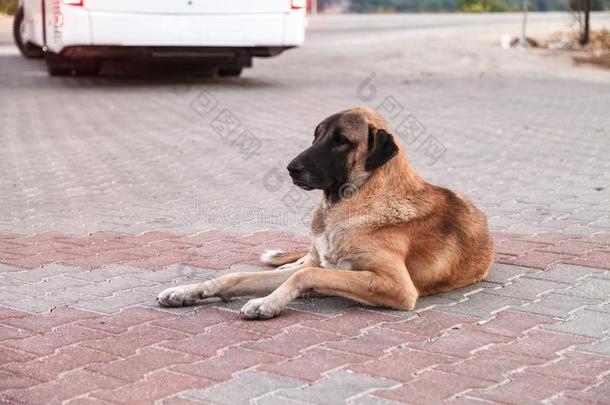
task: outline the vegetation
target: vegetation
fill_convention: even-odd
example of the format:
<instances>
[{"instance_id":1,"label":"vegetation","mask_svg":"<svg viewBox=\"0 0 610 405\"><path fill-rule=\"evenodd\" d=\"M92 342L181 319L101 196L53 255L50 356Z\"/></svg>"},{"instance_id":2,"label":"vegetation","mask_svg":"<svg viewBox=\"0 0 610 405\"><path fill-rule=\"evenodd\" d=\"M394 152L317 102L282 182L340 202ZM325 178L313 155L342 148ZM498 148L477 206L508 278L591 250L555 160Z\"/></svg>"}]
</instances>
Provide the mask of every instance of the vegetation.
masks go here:
<instances>
[{"instance_id":1,"label":"vegetation","mask_svg":"<svg viewBox=\"0 0 610 405\"><path fill-rule=\"evenodd\" d=\"M521 10L522 4L522 0L350 0L350 11L357 12L431 12L450 11L473 12L490 12L517 11ZM533 11L564 11L576 8L578 3L584 0L529 0L529 9ZM591 10L610 10L610 0L591 0Z\"/></svg>"},{"instance_id":2,"label":"vegetation","mask_svg":"<svg viewBox=\"0 0 610 405\"><path fill-rule=\"evenodd\" d=\"M459 10L465 12L495 12L512 11L519 9L510 5L506 1L502 0L459 0Z\"/></svg>"},{"instance_id":3,"label":"vegetation","mask_svg":"<svg viewBox=\"0 0 610 405\"><path fill-rule=\"evenodd\" d=\"M14 14L17 8L18 4L18 0L0 0L0 13L5 13L10 15Z\"/></svg>"}]
</instances>

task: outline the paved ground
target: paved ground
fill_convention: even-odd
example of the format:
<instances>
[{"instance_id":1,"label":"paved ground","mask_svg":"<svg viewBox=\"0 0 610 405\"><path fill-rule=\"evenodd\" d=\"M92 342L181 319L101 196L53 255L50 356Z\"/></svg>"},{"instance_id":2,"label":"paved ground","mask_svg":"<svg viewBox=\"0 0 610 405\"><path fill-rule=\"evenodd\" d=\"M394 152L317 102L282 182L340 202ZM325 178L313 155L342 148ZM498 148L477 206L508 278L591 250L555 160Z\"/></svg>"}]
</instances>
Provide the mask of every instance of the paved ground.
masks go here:
<instances>
[{"instance_id":1,"label":"paved ground","mask_svg":"<svg viewBox=\"0 0 610 405\"><path fill-rule=\"evenodd\" d=\"M225 80L167 77L48 78L40 62L20 59L9 42L9 20L0 19L0 174L0 399L10 403L248 403L440 403L610 403L610 185L609 140L610 74L606 71L573 66L567 57L541 51L501 50L497 45L501 33L518 33L518 15L456 16L455 15L326 17L313 20L306 46L277 58L257 61L242 79ZM170 310L158 308L153 297L165 287L235 271L260 269L255 258L267 247L292 248L306 246L306 212L317 196L299 192L289 185L282 167L310 141L315 124L329 113L356 104L366 104L383 112L402 136L415 167L430 181L460 189L487 212L496 241L497 261L487 281L453 293L421 299L415 312L380 311L337 299L296 301L282 316L270 322L243 322L236 315L243 301L209 303L193 308ZM565 15L532 15L530 28L534 35L545 35L566 25ZM233 115L241 124L229 135L217 125L220 113ZM594 15L594 26L610 23L610 14ZM429 154L432 141L443 154Z\"/></svg>"}]
</instances>

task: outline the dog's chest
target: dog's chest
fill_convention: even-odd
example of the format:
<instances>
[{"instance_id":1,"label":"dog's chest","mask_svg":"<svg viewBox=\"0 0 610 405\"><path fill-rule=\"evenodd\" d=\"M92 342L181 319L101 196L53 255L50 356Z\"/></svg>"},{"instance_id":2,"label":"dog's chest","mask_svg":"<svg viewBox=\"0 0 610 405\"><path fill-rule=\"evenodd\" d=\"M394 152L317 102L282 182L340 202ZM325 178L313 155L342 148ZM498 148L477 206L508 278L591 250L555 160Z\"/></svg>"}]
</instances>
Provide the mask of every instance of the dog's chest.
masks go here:
<instances>
[{"instance_id":1,"label":"dog's chest","mask_svg":"<svg viewBox=\"0 0 610 405\"><path fill-rule=\"evenodd\" d=\"M318 254L320 262L320 267L330 269L344 269L348 270L351 269L351 263L345 256L341 254L341 249L339 249L339 242L337 237L331 234L323 233L315 237L314 245Z\"/></svg>"}]
</instances>

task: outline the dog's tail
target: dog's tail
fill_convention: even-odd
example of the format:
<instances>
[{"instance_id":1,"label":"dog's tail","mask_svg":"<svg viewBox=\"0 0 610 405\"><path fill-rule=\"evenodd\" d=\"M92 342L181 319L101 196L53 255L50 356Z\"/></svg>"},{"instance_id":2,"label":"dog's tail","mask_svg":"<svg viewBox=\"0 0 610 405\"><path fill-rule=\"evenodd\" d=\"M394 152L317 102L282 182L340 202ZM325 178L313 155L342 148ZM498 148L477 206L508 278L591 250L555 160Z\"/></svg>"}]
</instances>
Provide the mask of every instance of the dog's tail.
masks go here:
<instances>
[{"instance_id":1,"label":"dog's tail","mask_svg":"<svg viewBox=\"0 0 610 405\"><path fill-rule=\"evenodd\" d=\"M265 264L277 267L286 264L295 262L307 255L309 253L306 251L292 252L284 252L280 250L267 250L260 256L260 260Z\"/></svg>"}]
</instances>

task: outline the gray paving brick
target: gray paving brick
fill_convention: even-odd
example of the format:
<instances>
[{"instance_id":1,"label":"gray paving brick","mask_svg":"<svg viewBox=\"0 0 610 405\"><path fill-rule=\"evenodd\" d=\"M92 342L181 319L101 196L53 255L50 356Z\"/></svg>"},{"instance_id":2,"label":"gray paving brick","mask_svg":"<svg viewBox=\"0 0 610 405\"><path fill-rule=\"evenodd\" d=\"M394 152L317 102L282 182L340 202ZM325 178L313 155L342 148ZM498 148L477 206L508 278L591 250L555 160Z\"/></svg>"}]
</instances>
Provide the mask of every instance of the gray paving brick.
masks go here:
<instances>
[{"instance_id":1,"label":"gray paving brick","mask_svg":"<svg viewBox=\"0 0 610 405\"><path fill-rule=\"evenodd\" d=\"M562 323L551 325L544 325L543 328L560 332L568 333L597 338L601 338L610 331L610 317L605 313L584 309L575 312L570 319Z\"/></svg>"},{"instance_id":2,"label":"gray paving brick","mask_svg":"<svg viewBox=\"0 0 610 405\"><path fill-rule=\"evenodd\" d=\"M433 295L427 296L419 297L417 301L415 306L414 311L419 312L429 310L439 306L445 306L454 304L458 302L458 299L452 299L443 297L439 295Z\"/></svg>"},{"instance_id":3,"label":"gray paving brick","mask_svg":"<svg viewBox=\"0 0 610 405\"><path fill-rule=\"evenodd\" d=\"M101 297L109 297L118 292L129 290L133 290L139 287L146 286L150 287L155 286L156 283L146 280L138 279L127 276L120 276L92 285L68 288L72 291L85 295Z\"/></svg>"},{"instance_id":4,"label":"gray paving brick","mask_svg":"<svg viewBox=\"0 0 610 405\"><path fill-rule=\"evenodd\" d=\"M0 288L0 303L4 303L7 304L13 301L17 300L21 300L30 298L32 298L25 295L18 293L20 292L16 289Z\"/></svg>"},{"instance_id":5,"label":"gray paving brick","mask_svg":"<svg viewBox=\"0 0 610 405\"><path fill-rule=\"evenodd\" d=\"M481 319L490 319L496 312L510 307L514 308L519 306L526 302L526 301L517 298L494 295L485 292L470 295L466 301L454 305L444 306L440 306L436 308L438 310L466 315Z\"/></svg>"},{"instance_id":6,"label":"gray paving brick","mask_svg":"<svg viewBox=\"0 0 610 405\"><path fill-rule=\"evenodd\" d=\"M607 337L605 340L591 344L587 345L581 345L576 347L576 350L605 355L610 356L610 337Z\"/></svg>"},{"instance_id":7,"label":"gray paving brick","mask_svg":"<svg viewBox=\"0 0 610 405\"><path fill-rule=\"evenodd\" d=\"M380 378L376 378L346 371L338 371L327 374L325 378L318 382L304 387L285 389L280 390L273 395L293 399L299 399L318 404L329 404L345 403L349 398L364 394L368 391L374 389L388 388L399 384L395 382Z\"/></svg>"},{"instance_id":8,"label":"gray paving brick","mask_svg":"<svg viewBox=\"0 0 610 405\"><path fill-rule=\"evenodd\" d=\"M18 272L11 274L11 277L25 281L29 283L37 283L56 276L63 275L68 275L81 272L83 270L76 267L65 266L56 264L50 264L40 268Z\"/></svg>"},{"instance_id":9,"label":"gray paving brick","mask_svg":"<svg viewBox=\"0 0 610 405\"><path fill-rule=\"evenodd\" d=\"M331 316L338 315L346 309L358 305L352 301L346 299L334 297L326 297L324 298L320 298L298 299L292 302L288 306L288 308L300 311L312 313L327 316Z\"/></svg>"},{"instance_id":10,"label":"gray paving brick","mask_svg":"<svg viewBox=\"0 0 610 405\"><path fill-rule=\"evenodd\" d=\"M290 378L257 371L248 371L238 375L231 380L205 390L200 389L192 390L180 394L181 397L198 401L210 404L219 404L233 405L248 404L253 400L264 395L283 388L297 387L303 385L304 382Z\"/></svg>"},{"instance_id":11,"label":"gray paving brick","mask_svg":"<svg viewBox=\"0 0 610 405\"><path fill-rule=\"evenodd\" d=\"M448 300L457 302L462 300L468 296L480 292L485 291L490 292L490 291L499 289L501 286L496 283L484 281L469 285L447 293L439 294L437 296Z\"/></svg>"},{"instance_id":12,"label":"gray paving brick","mask_svg":"<svg viewBox=\"0 0 610 405\"><path fill-rule=\"evenodd\" d=\"M487 276L485 281L492 283L505 284L518 277L522 276L531 272L536 272L536 270L531 268L509 265L497 263L494 263Z\"/></svg>"},{"instance_id":13,"label":"gray paving brick","mask_svg":"<svg viewBox=\"0 0 610 405\"><path fill-rule=\"evenodd\" d=\"M398 405L402 403L400 402L389 400L374 396L369 394L355 399L349 400L347 403L351 405Z\"/></svg>"},{"instance_id":14,"label":"gray paving brick","mask_svg":"<svg viewBox=\"0 0 610 405\"><path fill-rule=\"evenodd\" d=\"M151 301L156 303L155 298L139 293L132 291L128 291L126 292L120 292L111 297L105 298L97 298L80 301L73 305L76 308L106 314L112 314L120 312L123 309L132 306L136 306ZM154 307L157 308L158 304Z\"/></svg>"},{"instance_id":15,"label":"gray paving brick","mask_svg":"<svg viewBox=\"0 0 610 405\"><path fill-rule=\"evenodd\" d=\"M100 269L83 271L69 274L68 277L91 282L99 283L118 276L127 275L136 276L147 273L152 273L149 271L140 269L129 266L113 264L113 265L106 266Z\"/></svg>"},{"instance_id":16,"label":"gray paving brick","mask_svg":"<svg viewBox=\"0 0 610 405\"><path fill-rule=\"evenodd\" d=\"M539 297L539 296L552 291L566 288L569 284L558 283L550 281L527 278L517 278L510 284L497 289L487 291L488 293L527 300L534 300Z\"/></svg>"},{"instance_id":17,"label":"gray paving brick","mask_svg":"<svg viewBox=\"0 0 610 405\"><path fill-rule=\"evenodd\" d=\"M23 269L5 264L4 263L0 263L0 274L5 273L23 272Z\"/></svg>"},{"instance_id":18,"label":"gray paving brick","mask_svg":"<svg viewBox=\"0 0 610 405\"><path fill-rule=\"evenodd\" d=\"M4 302L3 304L22 311L34 313L46 313L57 307L73 305L79 302L88 300L90 297L85 296L68 291L57 291L36 297L27 297L19 300Z\"/></svg>"},{"instance_id":19,"label":"gray paving brick","mask_svg":"<svg viewBox=\"0 0 610 405\"><path fill-rule=\"evenodd\" d=\"M562 290L558 290L557 293L569 295L575 295L580 297L591 298L602 300L610 300L610 279L588 278L576 284L576 286Z\"/></svg>"},{"instance_id":20,"label":"gray paving brick","mask_svg":"<svg viewBox=\"0 0 610 405\"><path fill-rule=\"evenodd\" d=\"M278 397L274 395L268 395L270 396L265 396L251 401L251 404L262 405L316 405L315 403L303 401L302 400L290 399L283 397Z\"/></svg>"},{"instance_id":21,"label":"gray paving brick","mask_svg":"<svg viewBox=\"0 0 610 405\"><path fill-rule=\"evenodd\" d=\"M19 287L19 292L22 294L34 297L38 297L53 291L62 291L70 288L87 286L91 286L92 283L80 280L62 276L58 276L33 284L29 284Z\"/></svg>"},{"instance_id":22,"label":"gray paving brick","mask_svg":"<svg viewBox=\"0 0 610 405\"><path fill-rule=\"evenodd\" d=\"M572 284L576 281L587 277L594 274L602 273L602 271L590 267L562 264L557 264L547 271L541 272L533 272L526 275L525 277Z\"/></svg>"},{"instance_id":23,"label":"gray paving brick","mask_svg":"<svg viewBox=\"0 0 610 405\"><path fill-rule=\"evenodd\" d=\"M162 283L165 282L172 282L177 279L189 278L195 280L205 280L226 274L226 272L215 272L202 270L202 269L184 265L173 265L163 270L154 272L146 271L142 271L137 274L130 274L134 277L144 280Z\"/></svg>"},{"instance_id":24,"label":"gray paving brick","mask_svg":"<svg viewBox=\"0 0 610 405\"><path fill-rule=\"evenodd\" d=\"M591 305L588 309L596 311L603 312L610 314L610 302L606 302L599 305Z\"/></svg>"},{"instance_id":25,"label":"gray paving brick","mask_svg":"<svg viewBox=\"0 0 610 405\"><path fill-rule=\"evenodd\" d=\"M21 286L26 284L28 283L24 281L16 278L14 278L8 275L0 275L0 288L7 287L16 287Z\"/></svg>"},{"instance_id":26,"label":"gray paving brick","mask_svg":"<svg viewBox=\"0 0 610 405\"><path fill-rule=\"evenodd\" d=\"M525 312L536 314L551 316L563 319L568 319L575 310L589 306L593 306L601 303L601 301L581 297L555 293L544 294L539 300L532 303L527 303L520 307L514 308L515 310Z\"/></svg>"}]
</instances>

